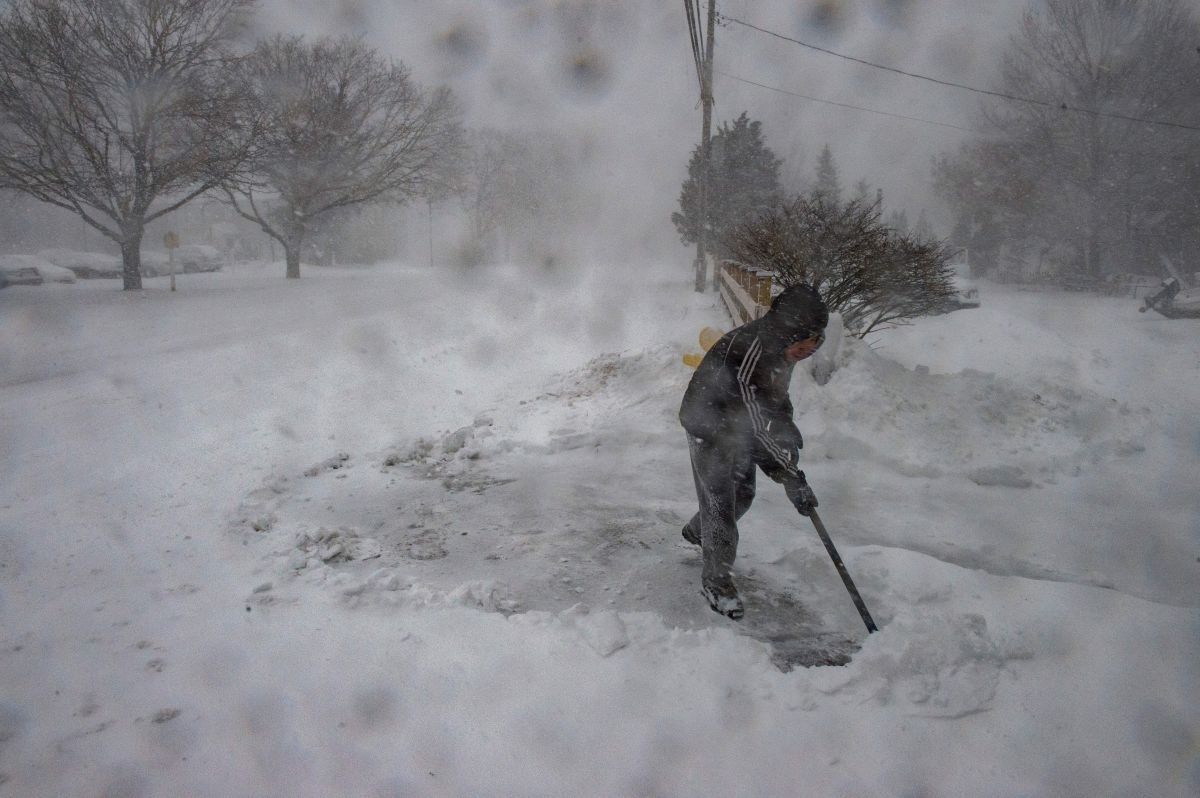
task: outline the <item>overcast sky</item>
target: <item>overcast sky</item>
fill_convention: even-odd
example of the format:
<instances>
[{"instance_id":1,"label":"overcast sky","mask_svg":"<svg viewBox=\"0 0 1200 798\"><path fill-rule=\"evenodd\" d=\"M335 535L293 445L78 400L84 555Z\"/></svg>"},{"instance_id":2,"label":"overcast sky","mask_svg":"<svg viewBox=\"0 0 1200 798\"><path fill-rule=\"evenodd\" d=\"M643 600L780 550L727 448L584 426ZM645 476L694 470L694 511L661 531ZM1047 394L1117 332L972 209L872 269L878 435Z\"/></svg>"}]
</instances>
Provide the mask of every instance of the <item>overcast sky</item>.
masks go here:
<instances>
[{"instance_id":1,"label":"overcast sky","mask_svg":"<svg viewBox=\"0 0 1200 798\"><path fill-rule=\"evenodd\" d=\"M609 227L625 231L633 247L653 248L656 254L686 253L669 222L690 153L699 138L701 114L683 4L677 0L445 0L437 3L420 0L265 0L260 19L269 30L360 34L381 51L404 61L423 84L448 84L462 100L468 125L519 129L549 127L591 143L597 156L589 166L589 190L612 200ZM985 0L723 0L717 8L725 14L796 39L901 69L984 87L990 87L1001 49L1017 23L1024 2ZM847 193L859 178L883 189L888 210L904 207L912 221L924 207L936 222L945 217L928 190L930 157L965 140L962 131L808 101L717 75L715 121L731 120L742 111L763 122L768 143L785 161L785 175L811 176L823 143L831 144ZM717 30L716 69L721 73L813 97L969 128L980 96L849 62L732 23Z\"/></svg>"}]
</instances>

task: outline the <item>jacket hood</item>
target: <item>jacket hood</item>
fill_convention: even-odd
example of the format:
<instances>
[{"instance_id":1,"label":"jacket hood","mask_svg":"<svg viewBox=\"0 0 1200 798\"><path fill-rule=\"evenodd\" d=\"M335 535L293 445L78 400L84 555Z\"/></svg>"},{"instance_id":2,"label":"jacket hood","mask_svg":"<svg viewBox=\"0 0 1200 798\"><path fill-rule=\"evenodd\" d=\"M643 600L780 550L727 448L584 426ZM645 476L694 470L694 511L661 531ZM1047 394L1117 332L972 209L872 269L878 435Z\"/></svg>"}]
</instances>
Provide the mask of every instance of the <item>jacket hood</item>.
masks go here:
<instances>
[{"instance_id":1,"label":"jacket hood","mask_svg":"<svg viewBox=\"0 0 1200 798\"><path fill-rule=\"evenodd\" d=\"M824 330L828 322L829 314L827 306L817 289L805 284L796 284L786 288L773 300L769 311L762 317L774 335L787 344L810 337Z\"/></svg>"}]
</instances>

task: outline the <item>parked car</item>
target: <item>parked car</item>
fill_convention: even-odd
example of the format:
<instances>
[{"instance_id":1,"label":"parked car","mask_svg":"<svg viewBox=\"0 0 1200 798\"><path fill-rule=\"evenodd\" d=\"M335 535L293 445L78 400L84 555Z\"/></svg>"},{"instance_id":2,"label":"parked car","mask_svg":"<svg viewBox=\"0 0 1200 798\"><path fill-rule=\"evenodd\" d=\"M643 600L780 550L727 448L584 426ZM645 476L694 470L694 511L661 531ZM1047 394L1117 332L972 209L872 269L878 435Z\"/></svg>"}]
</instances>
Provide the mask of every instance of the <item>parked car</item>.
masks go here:
<instances>
[{"instance_id":1,"label":"parked car","mask_svg":"<svg viewBox=\"0 0 1200 798\"><path fill-rule=\"evenodd\" d=\"M169 274L171 268L168 254L164 252L142 251L140 254L140 272L143 277L155 277ZM178 273L182 270L176 265L176 272Z\"/></svg>"},{"instance_id":2,"label":"parked car","mask_svg":"<svg viewBox=\"0 0 1200 798\"><path fill-rule=\"evenodd\" d=\"M122 271L122 262L120 257L109 254L77 251L58 248L40 250L36 255L58 266L69 269L76 277L81 279L120 278Z\"/></svg>"},{"instance_id":3,"label":"parked car","mask_svg":"<svg viewBox=\"0 0 1200 798\"><path fill-rule=\"evenodd\" d=\"M214 246L193 244L178 247L174 254L174 270L176 274L219 271L224 263L219 250ZM167 252L155 251L143 251L141 255L141 274L146 277L166 276L172 272L171 257Z\"/></svg>"},{"instance_id":4,"label":"parked car","mask_svg":"<svg viewBox=\"0 0 1200 798\"><path fill-rule=\"evenodd\" d=\"M38 285L48 282L71 283L75 282L75 275L68 269L56 265L35 255L1 255L0 260L0 288L12 285Z\"/></svg>"},{"instance_id":5,"label":"parked car","mask_svg":"<svg viewBox=\"0 0 1200 798\"><path fill-rule=\"evenodd\" d=\"M219 250L215 246L193 244L179 247L176 251L176 264L182 266L182 271L187 273L220 271L223 264L223 259Z\"/></svg>"}]
</instances>

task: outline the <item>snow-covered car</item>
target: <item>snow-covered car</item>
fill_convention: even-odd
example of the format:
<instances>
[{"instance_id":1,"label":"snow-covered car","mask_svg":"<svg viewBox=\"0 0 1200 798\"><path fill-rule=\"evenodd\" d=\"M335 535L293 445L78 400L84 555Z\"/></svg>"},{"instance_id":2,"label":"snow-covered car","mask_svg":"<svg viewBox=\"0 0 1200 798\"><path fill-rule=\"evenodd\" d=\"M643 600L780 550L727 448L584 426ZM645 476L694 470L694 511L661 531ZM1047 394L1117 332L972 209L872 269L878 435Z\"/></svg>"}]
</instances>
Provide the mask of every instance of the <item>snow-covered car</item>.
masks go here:
<instances>
[{"instance_id":1,"label":"snow-covered car","mask_svg":"<svg viewBox=\"0 0 1200 798\"><path fill-rule=\"evenodd\" d=\"M40 250L36 255L58 266L68 269L79 279L120 278L122 271L122 262L119 256L104 253L86 252L57 248Z\"/></svg>"},{"instance_id":2,"label":"snow-covered car","mask_svg":"<svg viewBox=\"0 0 1200 798\"><path fill-rule=\"evenodd\" d=\"M215 246L193 244L179 247L175 254L176 262L184 273L207 272L219 271L224 263L220 252Z\"/></svg>"},{"instance_id":3,"label":"snow-covered car","mask_svg":"<svg viewBox=\"0 0 1200 798\"><path fill-rule=\"evenodd\" d=\"M167 252L149 251L143 250L140 254L140 272L143 277L154 277L168 275L171 270L170 260ZM183 271L176 265L176 273Z\"/></svg>"},{"instance_id":4,"label":"snow-covered car","mask_svg":"<svg viewBox=\"0 0 1200 798\"><path fill-rule=\"evenodd\" d=\"M966 280L958 279L955 284L956 286L956 293L952 301L954 305L952 309L975 308L980 307L980 300L978 288L972 283Z\"/></svg>"},{"instance_id":5,"label":"snow-covered car","mask_svg":"<svg viewBox=\"0 0 1200 798\"><path fill-rule=\"evenodd\" d=\"M219 271L222 266L222 258L219 250L214 246L193 244L178 247L174 254L174 270L177 274ZM172 269L170 254L159 251L143 251L141 255L141 272L143 276L150 277L170 275Z\"/></svg>"},{"instance_id":6,"label":"snow-covered car","mask_svg":"<svg viewBox=\"0 0 1200 798\"><path fill-rule=\"evenodd\" d=\"M972 281L957 275L953 280L954 293L942 303L934 314L948 313L956 310L981 307L980 297L977 285Z\"/></svg>"},{"instance_id":7,"label":"snow-covered car","mask_svg":"<svg viewBox=\"0 0 1200 798\"><path fill-rule=\"evenodd\" d=\"M75 274L68 269L58 266L43 258L33 255L1 255L0 260L0 288L12 285L38 285L48 282L71 283L75 282Z\"/></svg>"}]
</instances>

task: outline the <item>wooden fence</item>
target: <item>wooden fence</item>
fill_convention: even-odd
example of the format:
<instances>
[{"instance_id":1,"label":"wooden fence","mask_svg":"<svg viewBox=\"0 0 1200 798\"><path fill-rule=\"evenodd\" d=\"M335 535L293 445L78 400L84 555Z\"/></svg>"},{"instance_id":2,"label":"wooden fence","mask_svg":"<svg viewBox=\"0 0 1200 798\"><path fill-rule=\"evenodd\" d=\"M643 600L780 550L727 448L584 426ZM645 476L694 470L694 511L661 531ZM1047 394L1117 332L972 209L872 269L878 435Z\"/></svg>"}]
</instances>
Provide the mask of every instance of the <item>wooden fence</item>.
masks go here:
<instances>
[{"instance_id":1,"label":"wooden fence","mask_svg":"<svg viewBox=\"0 0 1200 798\"><path fill-rule=\"evenodd\" d=\"M725 260L719 264L718 283L719 292L727 310L736 325L744 324L765 314L769 308L772 297L773 273L766 270L750 269L737 262Z\"/></svg>"}]
</instances>

